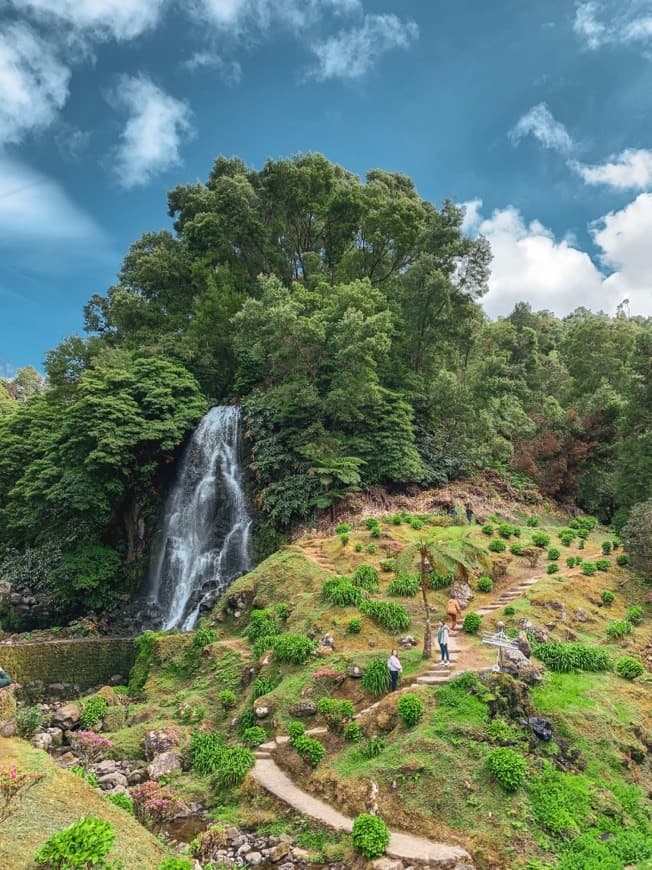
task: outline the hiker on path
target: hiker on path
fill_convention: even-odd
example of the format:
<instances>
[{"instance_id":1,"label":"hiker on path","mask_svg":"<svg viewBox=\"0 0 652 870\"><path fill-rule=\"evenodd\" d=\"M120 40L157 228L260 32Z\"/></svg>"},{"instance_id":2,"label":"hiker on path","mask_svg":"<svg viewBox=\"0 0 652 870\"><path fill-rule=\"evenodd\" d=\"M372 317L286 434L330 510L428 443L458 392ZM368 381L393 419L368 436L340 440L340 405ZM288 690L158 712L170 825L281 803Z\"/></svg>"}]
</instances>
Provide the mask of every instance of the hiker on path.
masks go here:
<instances>
[{"instance_id":1,"label":"hiker on path","mask_svg":"<svg viewBox=\"0 0 652 870\"><path fill-rule=\"evenodd\" d=\"M0 688L4 688L12 683L11 677L0 667Z\"/></svg>"},{"instance_id":2,"label":"hiker on path","mask_svg":"<svg viewBox=\"0 0 652 870\"><path fill-rule=\"evenodd\" d=\"M455 632L457 619L461 612L461 608L459 603L455 594L452 594L446 606L446 613L451 619L451 625L450 630Z\"/></svg>"},{"instance_id":3,"label":"hiker on path","mask_svg":"<svg viewBox=\"0 0 652 870\"><path fill-rule=\"evenodd\" d=\"M398 653L396 649L393 649L387 663L390 675L391 683L391 690L392 692L396 690L399 675L402 670L402 666L398 657Z\"/></svg>"},{"instance_id":4,"label":"hiker on path","mask_svg":"<svg viewBox=\"0 0 652 870\"><path fill-rule=\"evenodd\" d=\"M470 503L467 503L465 507L466 517L469 524L473 523L474 517L474 515L472 507Z\"/></svg>"},{"instance_id":5,"label":"hiker on path","mask_svg":"<svg viewBox=\"0 0 652 870\"><path fill-rule=\"evenodd\" d=\"M443 617L440 621L437 633L437 641L439 645L441 653L441 663L450 666L450 657L448 648L449 638L449 630Z\"/></svg>"}]
</instances>

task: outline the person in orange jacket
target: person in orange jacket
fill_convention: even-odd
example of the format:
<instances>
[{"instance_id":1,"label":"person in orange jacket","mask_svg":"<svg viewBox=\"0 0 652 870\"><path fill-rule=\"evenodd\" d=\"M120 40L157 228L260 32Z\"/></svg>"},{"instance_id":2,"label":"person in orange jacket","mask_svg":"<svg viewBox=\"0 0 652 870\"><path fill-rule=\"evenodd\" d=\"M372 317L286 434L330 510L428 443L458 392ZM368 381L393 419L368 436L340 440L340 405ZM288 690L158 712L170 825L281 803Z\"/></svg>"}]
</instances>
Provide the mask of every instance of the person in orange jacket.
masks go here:
<instances>
[{"instance_id":1,"label":"person in orange jacket","mask_svg":"<svg viewBox=\"0 0 652 870\"><path fill-rule=\"evenodd\" d=\"M446 606L446 613L451 619L451 626L450 630L452 631L456 630L456 624L458 616L461 614L461 608L456 596L452 594Z\"/></svg>"}]
</instances>

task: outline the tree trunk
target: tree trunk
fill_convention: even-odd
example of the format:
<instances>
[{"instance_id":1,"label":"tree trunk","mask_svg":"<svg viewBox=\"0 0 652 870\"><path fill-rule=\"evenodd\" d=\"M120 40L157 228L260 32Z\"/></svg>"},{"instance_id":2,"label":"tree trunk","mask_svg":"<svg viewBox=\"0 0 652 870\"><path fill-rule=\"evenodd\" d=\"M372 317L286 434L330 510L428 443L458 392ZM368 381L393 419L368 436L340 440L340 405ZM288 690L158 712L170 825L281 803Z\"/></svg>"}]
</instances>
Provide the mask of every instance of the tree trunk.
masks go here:
<instances>
[{"instance_id":1,"label":"tree trunk","mask_svg":"<svg viewBox=\"0 0 652 870\"><path fill-rule=\"evenodd\" d=\"M430 609L427 596L428 573L426 568L425 553L420 554L421 560L421 589L423 600L425 620L424 639L423 653L422 655L423 659L432 659L432 637Z\"/></svg>"}]
</instances>

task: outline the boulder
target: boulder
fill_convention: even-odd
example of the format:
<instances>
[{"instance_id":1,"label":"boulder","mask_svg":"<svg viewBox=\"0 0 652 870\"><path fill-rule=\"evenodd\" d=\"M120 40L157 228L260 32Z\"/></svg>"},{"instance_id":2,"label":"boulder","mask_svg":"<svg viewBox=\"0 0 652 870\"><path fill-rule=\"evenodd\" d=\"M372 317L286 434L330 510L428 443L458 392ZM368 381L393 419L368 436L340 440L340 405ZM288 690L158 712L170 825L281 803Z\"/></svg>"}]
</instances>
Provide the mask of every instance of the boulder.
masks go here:
<instances>
[{"instance_id":1,"label":"boulder","mask_svg":"<svg viewBox=\"0 0 652 870\"><path fill-rule=\"evenodd\" d=\"M289 711L292 716L297 717L303 717L315 715L317 711L317 707L315 703L311 701L303 701L295 703L291 706Z\"/></svg>"},{"instance_id":2,"label":"boulder","mask_svg":"<svg viewBox=\"0 0 652 870\"><path fill-rule=\"evenodd\" d=\"M102 790L107 791L120 787L121 788L126 788L128 784L128 781L126 776L118 771L113 771L115 772L105 774L105 775L98 777L98 784Z\"/></svg>"},{"instance_id":3,"label":"boulder","mask_svg":"<svg viewBox=\"0 0 652 870\"><path fill-rule=\"evenodd\" d=\"M119 706L121 705L120 698L112 686L104 685L96 692L96 696L101 698L106 701L108 707Z\"/></svg>"},{"instance_id":4,"label":"boulder","mask_svg":"<svg viewBox=\"0 0 652 870\"><path fill-rule=\"evenodd\" d=\"M450 589L451 597L456 597L462 609L467 608L470 602L474 597L474 594L469 583L465 580L460 580L452 582Z\"/></svg>"},{"instance_id":5,"label":"boulder","mask_svg":"<svg viewBox=\"0 0 652 870\"><path fill-rule=\"evenodd\" d=\"M347 675L352 678L356 679L360 679L363 674L363 669L356 665L352 665L347 667Z\"/></svg>"},{"instance_id":6,"label":"boulder","mask_svg":"<svg viewBox=\"0 0 652 870\"><path fill-rule=\"evenodd\" d=\"M63 746L63 733L62 729L56 727L52 727L47 729L48 732L52 738L52 746L59 747Z\"/></svg>"},{"instance_id":7,"label":"boulder","mask_svg":"<svg viewBox=\"0 0 652 870\"><path fill-rule=\"evenodd\" d=\"M334 637L330 634L326 634L320 639L319 644L320 646L329 648L334 651L335 646L335 642Z\"/></svg>"},{"instance_id":8,"label":"boulder","mask_svg":"<svg viewBox=\"0 0 652 870\"><path fill-rule=\"evenodd\" d=\"M400 639L400 646L404 648L410 648L418 646L418 641L411 635L407 635Z\"/></svg>"},{"instance_id":9,"label":"boulder","mask_svg":"<svg viewBox=\"0 0 652 870\"><path fill-rule=\"evenodd\" d=\"M160 729L162 730L149 731L141 741L141 746L147 759L151 760L178 745L178 739L177 734L171 730Z\"/></svg>"},{"instance_id":10,"label":"boulder","mask_svg":"<svg viewBox=\"0 0 652 870\"><path fill-rule=\"evenodd\" d=\"M81 708L79 704L75 703L70 703L64 705L56 710L53 717L53 722L64 730L69 730L78 725L81 715Z\"/></svg>"},{"instance_id":11,"label":"boulder","mask_svg":"<svg viewBox=\"0 0 652 870\"><path fill-rule=\"evenodd\" d=\"M155 756L146 769L150 779L156 780L166 775L179 771L181 768L179 753L168 751ZM125 785L128 783L125 777Z\"/></svg>"},{"instance_id":12,"label":"boulder","mask_svg":"<svg viewBox=\"0 0 652 870\"><path fill-rule=\"evenodd\" d=\"M252 851L245 854L245 859L249 866L258 866L263 863L263 857L261 853L257 851Z\"/></svg>"},{"instance_id":13,"label":"boulder","mask_svg":"<svg viewBox=\"0 0 652 870\"><path fill-rule=\"evenodd\" d=\"M586 623L588 620L588 615L584 609L578 608L574 614L574 618L576 622L582 623Z\"/></svg>"},{"instance_id":14,"label":"boulder","mask_svg":"<svg viewBox=\"0 0 652 870\"><path fill-rule=\"evenodd\" d=\"M515 642L521 652L528 658L530 658L532 652L530 643L525 632L521 630L519 633Z\"/></svg>"},{"instance_id":15,"label":"boulder","mask_svg":"<svg viewBox=\"0 0 652 870\"><path fill-rule=\"evenodd\" d=\"M46 751L52 746L52 737L50 733L44 732L40 732L35 735L32 739L32 745L36 748L41 750Z\"/></svg>"},{"instance_id":16,"label":"boulder","mask_svg":"<svg viewBox=\"0 0 652 870\"><path fill-rule=\"evenodd\" d=\"M262 705L254 707L254 712L257 718L260 719L266 718L270 712L270 708L266 705Z\"/></svg>"},{"instance_id":17,"label":"boulder","mask_svg":"<svg viewBox=\"0 0 652 870\"><path fill-rule=\"evenodd\" d=\"M516 676L528 684L533 685L541 681L542 678L540 670L518 649L503 649L503 671L509 674Z\"/></svg>"},{"instance_id":18,"label":"boulder","mask_svg":"<svg viewBox=\"0 0 652 870\"><path fill-rule=\"evenodd\" d=\"M371 867L374 870L404 870L404 865L402 861L395 859L384 857L382 857L375 860L371 863Z\"/></svg>"},{"instance_id":19,"label":"boulder","mask_svg":"<svg viewBox=\"0 0 652 870\"><path fill-rule=\"evenodd\" d=\"M553 729L551 723L545 718L538 716L532 716L528 718L528 724L535 735L540 739L547 742L552 738Z\"/></svg>"},{"instance_id":20,"label":"boulder","mask_svg":"<svg viewBox=\"0 0 652 870\"><path fill-rule=\"evenodd\" d=\"M109 759L105 759L94 766L95 771L98 776L103 776L115 772L117 768L117 765L116 761Z\"/></svg>"}]
</instances>

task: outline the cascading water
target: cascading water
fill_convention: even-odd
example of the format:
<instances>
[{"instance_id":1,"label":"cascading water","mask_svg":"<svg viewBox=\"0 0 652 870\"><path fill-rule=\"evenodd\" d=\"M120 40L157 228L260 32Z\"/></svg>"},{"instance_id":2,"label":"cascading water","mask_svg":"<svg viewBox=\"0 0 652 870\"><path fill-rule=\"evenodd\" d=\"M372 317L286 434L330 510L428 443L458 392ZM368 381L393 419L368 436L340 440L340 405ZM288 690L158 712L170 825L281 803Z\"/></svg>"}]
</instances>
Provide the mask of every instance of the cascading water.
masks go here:
<instances>
[{"instance_id":1,"label":"cascading water","mask_svg":"<svg viewBox=\"0 0 652 870\"><path fill-rule=\"evenodd\" d=\"M186 448L175 484L167 500L159 545L150 572L150 599L162 611L164 628L192 629L197 619L202 601L208 595L223 591L233 579L251 568L250 543L251 520L244 495L239 457L240 449L240 415L238 407L217 405L204 416Z\"/></svg>"}]
</instances>

